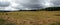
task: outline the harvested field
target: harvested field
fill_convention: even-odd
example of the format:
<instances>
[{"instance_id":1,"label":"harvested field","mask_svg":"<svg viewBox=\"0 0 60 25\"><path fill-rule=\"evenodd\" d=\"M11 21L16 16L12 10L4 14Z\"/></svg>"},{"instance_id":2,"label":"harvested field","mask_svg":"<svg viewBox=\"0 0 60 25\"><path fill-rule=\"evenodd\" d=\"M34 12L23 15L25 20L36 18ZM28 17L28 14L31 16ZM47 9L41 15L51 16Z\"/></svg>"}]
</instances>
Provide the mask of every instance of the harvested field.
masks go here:
<instances>
[{"instance_id":1,"label":"harvested field","mask_svg":"<svg viewBox=\"0 0 60 25\"><path fill-rule=\"evenodd\" d=\"M2 19L2 22L4 20L3 24L0 23L0 25L60 25L60 11L21 11L19 12L0 12L0 19Z\"/></svg>"}]
</instances>

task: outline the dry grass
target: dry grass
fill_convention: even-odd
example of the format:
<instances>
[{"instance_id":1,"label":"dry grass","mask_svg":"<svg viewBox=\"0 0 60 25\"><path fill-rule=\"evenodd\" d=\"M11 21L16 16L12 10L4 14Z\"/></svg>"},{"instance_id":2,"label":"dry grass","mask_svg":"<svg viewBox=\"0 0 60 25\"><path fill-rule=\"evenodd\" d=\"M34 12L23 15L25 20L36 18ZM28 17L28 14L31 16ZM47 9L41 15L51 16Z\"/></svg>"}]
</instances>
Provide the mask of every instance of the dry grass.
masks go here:
<instances>
[{"instance_id":1,"label":"dry grass","mask_svg":"<svg viewBox=\"0 0 60 25\"><path fill-rule=\"evenodd\" d=\"M60 25L60 11L22 11L18 12L2 12L4 13L0 12L0 18L4 18L3 19L8 21L9 22L15 23L15 25L51 25L56 22L58 22Z\"/></svg>"}]
</instances>

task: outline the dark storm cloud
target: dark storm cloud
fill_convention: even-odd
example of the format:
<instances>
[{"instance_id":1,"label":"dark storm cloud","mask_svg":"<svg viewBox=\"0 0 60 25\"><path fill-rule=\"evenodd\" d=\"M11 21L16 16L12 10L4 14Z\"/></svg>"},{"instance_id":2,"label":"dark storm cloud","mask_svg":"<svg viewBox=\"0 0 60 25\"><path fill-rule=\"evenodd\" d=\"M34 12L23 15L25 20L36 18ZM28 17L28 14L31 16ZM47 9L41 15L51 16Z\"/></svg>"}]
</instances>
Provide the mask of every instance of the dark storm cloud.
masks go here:
<instances>
[{"instance_id":1,"label":"dark storm cloud","mask_svg":"<svg viewBox=\"0 0 60 25\"><path fill-rule=\"evenodd\" d=\"M51 0L49 3L49 0L13 0L15 1L12 5L12 2L10 5L10 2L6 1L8 2L0 2L0 7L7 7L6 9L9 8L12 10L12 6L14 10L15 9L17 9L20 10L18 9L23 10L31 10L38 9L42 9L42 8L50 6L52 4L55 6L56 5L60 5L60 0ZM14 3L19 4L17 6L13 6L16 5ZM11 6L9 7L7 6ZM51 1L51 4L50 3Z\"/></svg>"},{"instance_id":2,"label":"dark storm cloud","mask_svg":"<svg viewBox=\"0 0 60 25\"><path fill-rule=\"evenodd\" d=\"M47 3L47 6L49 2L48 0L17 0L16 3L19 3L20 5L16 7L16 9L20 9L20 10L23 10L27 8L27 9L30 9L33 10L33 9L42 9L42 8L46 7L45 3ZM51 2L53 5L58 5L58 4L60 5L60 0L52 0L52 2ZM23 7L20 7L22 5ZM43 3L43 4L42 4ZM47 7L48 7L48 6Z\"/></svg>"},{"instance_id":3,"label":"dark storm cloud","mask_svg":"<svg viewBox=\"0 0 60 25\"><path fill-rule=\"evenodd\" d=\"M38 9L43 7L43 5L38 1L40 0L28 0L28 2L29 3L26 2L27 0L25 1L22 0L23 3L21 4L21 2L16 2L18 3L22 5L24 7L22 9L26 9L24 8L33 9ZM21 10L21 6L20 8L18 5L18 9L19 7ZM16 0L18 1L20 0Z\"/></svg>"},{"instance_id":4,"label":"dark storm cloud","mask_svg":"<svg viewBox=\"0 0 60 25\"><path fill-rule=\"evenodd\" d=\"M9 2L0 2L0 7L7 7L11 4Z\"/></svg>"},{"instance_id":5,"label":"dark storm cloud","mask_svg":"<svg viewBox=\"0 0 60 25\"><path fill-rule=\"evenodd\" d=\"M55 5L60 5L60 0L54 0L50 3L53 3Z\"/></svg>"}]
</instances>

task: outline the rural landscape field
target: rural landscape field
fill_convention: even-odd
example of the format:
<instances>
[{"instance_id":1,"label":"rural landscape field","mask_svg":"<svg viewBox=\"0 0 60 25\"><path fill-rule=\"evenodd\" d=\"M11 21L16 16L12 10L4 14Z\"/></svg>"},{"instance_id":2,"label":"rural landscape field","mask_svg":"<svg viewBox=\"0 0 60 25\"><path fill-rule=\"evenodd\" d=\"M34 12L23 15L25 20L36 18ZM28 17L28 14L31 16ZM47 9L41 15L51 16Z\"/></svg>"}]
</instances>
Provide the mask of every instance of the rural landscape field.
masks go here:
<instances>
[{"instance_id":1,"label":"rural landscape field","mask_svg":"<svg viewBox=\"0 0 60 25\"><path fill-rule=\"evenodd\" d=\"M60 11L20 11L18 12L0 12L0 25L60 25Z\"/></svg>"}]
</instances>

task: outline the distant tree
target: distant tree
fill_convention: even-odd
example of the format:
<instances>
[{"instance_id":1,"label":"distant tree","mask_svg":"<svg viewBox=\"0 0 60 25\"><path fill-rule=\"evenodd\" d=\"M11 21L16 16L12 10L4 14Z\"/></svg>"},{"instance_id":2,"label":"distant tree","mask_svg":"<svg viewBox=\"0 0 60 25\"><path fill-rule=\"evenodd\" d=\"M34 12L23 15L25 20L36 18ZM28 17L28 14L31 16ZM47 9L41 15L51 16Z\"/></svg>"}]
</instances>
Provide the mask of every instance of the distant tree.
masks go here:
<instances>
[{"instance_id":1,"label":"distant tree","mask_svg":"<svg viewBox=\"0 0 60 25\"><path fill-rule=\"evenodd\" d=\"M59 11L60 9L60 7L47 7L49 8L45 8L44 10L51 11Z\"/></svg>"}]
</instances>

